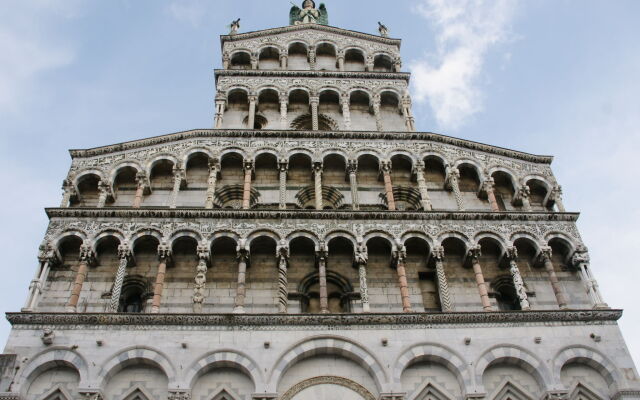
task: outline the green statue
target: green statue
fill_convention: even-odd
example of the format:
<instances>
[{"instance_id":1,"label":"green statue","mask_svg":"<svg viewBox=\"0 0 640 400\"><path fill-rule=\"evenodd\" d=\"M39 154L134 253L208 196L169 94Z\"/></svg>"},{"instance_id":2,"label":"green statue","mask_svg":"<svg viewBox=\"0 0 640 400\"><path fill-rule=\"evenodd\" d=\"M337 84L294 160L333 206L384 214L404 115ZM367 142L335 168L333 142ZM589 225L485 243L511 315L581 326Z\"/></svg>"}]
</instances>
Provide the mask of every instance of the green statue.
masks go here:
<instances>
[{"instance_id":1,"label":"green statue","mask_svg":"<svg viewBox=\"0 0 640 400\"><path fill-rule=\"evenodd\" d=\"M290 11L290 25L294 25L314 23L324 25L328 25L328 13L325 4L322 2L317 10L315 0L305 0L302 4L302 9L294 4Z\"/></svg>"}]
</instances>

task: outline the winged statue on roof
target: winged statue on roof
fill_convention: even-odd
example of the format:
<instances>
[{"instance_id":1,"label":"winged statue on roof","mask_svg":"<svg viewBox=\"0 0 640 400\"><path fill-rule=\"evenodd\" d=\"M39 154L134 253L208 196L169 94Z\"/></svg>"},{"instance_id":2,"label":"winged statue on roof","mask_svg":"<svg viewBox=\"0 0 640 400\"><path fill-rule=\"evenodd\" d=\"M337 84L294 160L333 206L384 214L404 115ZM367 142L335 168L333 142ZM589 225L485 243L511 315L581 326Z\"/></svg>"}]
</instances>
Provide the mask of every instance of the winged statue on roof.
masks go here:
<instances>
[{"instance_id":1,"label":"winged statue on roof","mask_svg":"<svg viewBox=\"0 0 640 400\"><path fill-rule=\"evenodd\" d=\"M312 23L324 25L328 25L328 13L325 4L321 3L318 9L316 8L316 4L314 0L305 0L302 4L302 9L294 4L290 11L290 25L308 24Z\"/></svg>"}]
</instances>

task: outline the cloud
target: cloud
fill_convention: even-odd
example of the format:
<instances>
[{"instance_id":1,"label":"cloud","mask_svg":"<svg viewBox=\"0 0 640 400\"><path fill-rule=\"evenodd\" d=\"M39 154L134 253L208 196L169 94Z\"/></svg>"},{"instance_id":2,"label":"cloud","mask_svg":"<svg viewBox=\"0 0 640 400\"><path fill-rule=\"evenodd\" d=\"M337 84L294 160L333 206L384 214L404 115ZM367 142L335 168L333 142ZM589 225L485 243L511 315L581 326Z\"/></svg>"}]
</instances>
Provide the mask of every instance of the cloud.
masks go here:
<instances>
[{"instance_id":1,"label":"cloud","mask_svg":"<svg viewBox=\"0 0 640 400\"><path fill-rule=\"evenodd\" d=\"M167 6L166 11L177 20L181 22L185 22L195 27L199 27L203 21L207 13L207 6L200 0L176 0Z\"/></svg>"},{"instance_id":2,"label":"cloud","mask_svg":"<svg viewBox=\"0 0 640 400\"><path fill-rule=\"evenodd\" d=\"M422 0L415 10L435 28L437 49L435 54L427 54L423 59L412 62L409 67L413 74L414 99L419 102L428 101L440 126L444 128L455 129L460 126L471 116L482 110L483 98L479 80L488 51L496 45L511 40L510 25L515 13L518 0Z\"/></svg>"}]
</instances>

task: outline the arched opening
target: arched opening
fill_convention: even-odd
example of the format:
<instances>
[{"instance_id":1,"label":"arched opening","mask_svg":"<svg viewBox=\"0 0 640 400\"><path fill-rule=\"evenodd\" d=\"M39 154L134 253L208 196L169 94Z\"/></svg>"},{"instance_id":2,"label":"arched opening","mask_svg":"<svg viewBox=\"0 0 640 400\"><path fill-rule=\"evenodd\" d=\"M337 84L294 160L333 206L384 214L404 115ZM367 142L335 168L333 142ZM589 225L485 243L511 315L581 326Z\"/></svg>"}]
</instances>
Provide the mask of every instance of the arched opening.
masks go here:
<instances>
[{"instance_id":1,"label":"arched opening","mask_svg":"<svg viewBox=\"0 0 640 400\"><path fill-rule=\"evenodd\" d=\"M316 52L316 70L323 71L321 70L333 71L337 71L337 54L335 45L325 42L317 45Z\"/></svg>"},{"instance_id":2,"label":"arched opening","mask_svg":"<svg viewBox=\"0 0 640 400\"><path fill-rule=\"evenodd\" d=\"M359 49L351 48L353 49L348 49L345 53L345 70L347 71L360 72L364 72L366 68L365 67L365 57L363 51Z\"/></svg>"},{"instance_id":3,"label":"arched opening","mask_svg":"<svg viewBox=\"0 0 640 400\"><path fill-rule=\"evenodd\" d=\"M87 174L78 179L77 186L77 197L71 199L70 206L73 207L97 207L100 194L99 187L102 178L95 174Z\"/></svg>"},{"instance_id":4,"label":"arched opening","mask_svg":"<svg viewBox=\"0 0 640 400\"><path fill-rule=\"evenodd\" d=\"M422 295L422 304L425 312L440 312L442 309L440 301L437 283L437 277L434 264L429 262L431 250L427 242L423 238L413 237L406 240L405 244L407 255L405 265L407 276L408 285L419 287Z\"/></svg>"},{"instance_id":5,"label":"arched opening","mask_svg":"<svg viewBox=\"0 0 640 400\"><path fill-rule=\"evenodd\" d=\"M299 153L291 156L289 160L289 168L287 182L287 188L288 190L297 192L305 187L312 186L314 182L311 158L307 154Z\"/></svg>"},{"instance_id":6,"label":"arched opening","mask_svg":"<svg viewBox=\"0 0 640 400\"><path fill-rule=\"evenodd\" d=\"M46 368L29 382L25 398L32 399L55 400L71 400L78 397L78 388L80 380L80 374L76 369L66 362L55 361L49 368Z\"/></svg>"},{"instance_id":7,"label":"arched opening","mask_svg":"<svg viewBox=\"0 0 640 400\"><path fill-rule=\"evenodd\" d=\"M548 195L548 191L546 186L541 180L532 179L527 182L527 186L529 187L530 191L529 199L531 206L532 210L537 211L552 211L552 207L548 207L545 203Z\"/></svg>"},{"instance_id":8,"label":"arched opening","mask_svg":"<svg viewBox=\"0 0 640 400\"><path fill-rule=\"evenodd\" d=\"M329 241L328 246L329 255L327 261L327 269L328 277L327 282L329 311L334 314L345 313L349 313L353 309L354 291L350 283L358 280L357 271L353 268L354 256L354 250L352 242L345 238L337 237Z\"/></svg>"},{"instance_id":9,"label":"arched opening","mask_svg":"<svg viewBox=\"0 0 640 400\"><path fill-rule=\"evenodd\" d=\"M444 257L443 264L446 274L450 291L456 303L456 311L477 311L478 307L474 301L472 305L466 304L456 299L458 293L465 298L470 293L474 280L473 273L465 268L465 263L467 256L467 247L464 241L456 237L448 237L441 242L444 249Z\"/></svg>"},{"instance_id":10,"label":"arched opening","mask_svg":"<svg viewBox=\"0 0 640 400\"><path fill-rule=\"evenodd\" d=\"M250 313L277 313L277 299L278 265L276 257L276 248L277 244L275 240L268 236L261 236L252 240L250 244L250 266L247 270L246 281L247 294L245 308Z\"/></svg>"},{"instance_id":11,"label":"arched opening","mask_svg":"<svg viewBox=\"0 0 640 400\"><path fill-rule=\"evenodd\" d=\"M247 70L251 69L251 57L250 53L243 51L239 51L234 53L231 57L230 65L230 69L235 70Z\"/></svg>"},{"instance_id":12,"label":"arched opening","mask_svg":"<svg viewBox=\"0 0 640 400\"><path fill-rule=\"evenodd\" d=\"M81 238L75 235L70 235L62 238L58 244L58 248L60 256L61 257L60 262L56 267L56 269L66 270L69 269L74 269L78 265L80 254L80 248L83 242Z\"/></svg>"},{"instance_id":13,"label":"arched opening","mask_svg":"<svg viewBox=\"0 0 640 400\"><path fill-rule=\"evenodd\" d=\"M542 393L540 386L534 376L526 369L521 366L518 360L504 359L487 366L482 378L487 393L491 393L490 398L498 400L507 400L512 399L531 400L540 398Z\"/></svg>"},{"instance_id":14,"label":"arched opening","mask_svg":"<svg viewBox=\"0 0 640 400\"><path fill-rule=\"evenodd\" d=\"M336 189L344 193L349 193L350 189L347 182L346 167L346 160L342 155L336 154L330 154L325 157L323 161L323 186L327 186L331 188ZM330 199L326 199L331 203L332 209L338 206L335 202Z\"/></svg>"},{"instance_id":15,"label":"arched opening","mask_svg":"<svg viewBox=\"0 0 640 400\"><path fill-rule=\"evenodd\" d=\"M213 293L225 293L228 295L222 296L211 305L215 312L232 312L234 305L234 296L237 286L237 275L238 271L237 248L238 244L235 239L225 236L214 239L211 248L211 266L212 274L216 277L212 281L207 283L207 285Z\"/></svg>"},{"instance_id":16,"label":"arched opening","mask_svg":"<svg viewBox=\"0 0 640 400\"><path fill-rule=\"evenodd\" d=\"M308 58L308 46L301 42L297 42L290 45L288 51L288 66L289 70L310 70L310 66Z\"/></svg>"},{"instance_id":17,"label":"arched opening","mask_svg":"<svg viewBox=\"0 0 640 400\"><path fill-rule=\"evenodd\" d=\"M477 169L472 164L462 164L457 167L460 172L459 186L466 208L470 210L484 210L489 209L488 200L484 201L478 197L480 186L480 175Z\"/></svg>"},{"instance_id":18,"label":"arched opening","mask_svg":"<svg viewBox=\"0 0 640 400\"><path fill-rule=\"evenodd\" d=\"M151 194L145 203L148 205L168 205L170 195L173 189L174 177L174 164L172 161L165 159L156 161L151 169L150 178Z\"/></svg>"},{"instance_id":19,"label":"arched opening","mask_svg":"<svg viewBox=\"0 0 640 400\"><path fill-rule=\"evenodd\" d=\"M391 178L393 185L393 192L397 211L416 211L422 209L421 200L421 196L416 184L412 182L413 174L413 162L407 155L396 155L391 158L392 165L391 174ZM384 204L387 205L387 200L386 195L381 194L381 198Z\"/></svg>"},{"instance_id":20,"label":"arched opening","mask_svg":"<svg viewBox=\"0 0 640 400\"><path fill-rule=\"evenodd\" d=\"M393 61L390 56L384 54L380 54L375 56L374 61L374 72L393 72Z\"/></svg>"},{"instance_id":21,"label":"arched opening","mask_svg":"<svg viewBox=\"0 0 640 400\"><path fill-rule=\"evenodd\" d=\"M238 400L250 398L255 391L255 386L250 376L240 369L225 366L224 361L221 365L213 366L202 371L201 375L196 381L193 387L191 398L195 399L218 400ZM221 387L226 389L220 389Z\"/></svg>"},{"instance_id":22,"label":"arched opening","mask_svg":"<svg viewBox=\"0 0 640 400\"><path fill-rule=\"evenodd\" d=\"M257 109L258 113L256 117L253 129L265 129L268 127L278 126L274 122L279 120L280 116L279 93L273 89L266 89L261 91L258 97L258 105Z\"/></svg>"},{"instance_id":23,"label":"arched opening","mask_svg":"<svg viewBox=\"0 0 640 400\"><path fill-rule=\"evenodd\" d=\"M339 274L333 272L327 271L327 292L329 309L329 313L334 314L351 313L351 303L349 293L353 292L353 289L347 280ZM315 272L309 276L305 277L302 282L299 290L302 295L302 301L301 303L302 313L313 314L317 314L321 312L320 301L320 295L319 274Z\"/></svg>"},{"instance_id":24,"label":"arched opening","mask_svg":"<svg viewBox=\"0 0 640 400\"><path fill-rule=\"evenodd\" d=\"M518 255L517 260L518 268L523 276L531 274L538 275L538 274L534 268L538 262L539 248L535 242L528 238L519 238L514 241L514 246L516 247ZM539 275L538 278L542 278L542 275Z\"/></svg>"},{"instance_id":25,"label":"arched opening","mask_svg":"<svg viewBox=\"0 0 640 400\"><path fill-rule=\"evenodd\" d=\"M258 69L263 70L276 70L280 69L280 52L278 48L272 47L265 47L260 51L259 56L259 60Z\"/></svg>"},{"instance_id":26,"label":"arched opening","mask_svg":"<svg viewBox=\"0 0 640 400\"><path fill-rule=\"evenodd\" d=\"M136 177L138 172L134 167L128 166L119 169L115 177L113 187L115 198L115 202L111 205L118 207L129 207L133 204L137 187Z\"/></svg>"},{"instance_id":27,"label":"arched opening","mask_svg":"<svg viewBox=\"0 0 640 400\"><path fill-rule=\"evenodd\" d=\"M500 310L510 310L519 309L519 302L510 275L506 281L500 281L497 277L502 277L508 273L509 261L505 255L505 250L501 244L493 238L489 237L485 237L478 241L481 248L480 264L482 267L482 271L486 282L491 282L495 279L499 280L492 287L495 291L491 293L498 303Z\"/></svg>"},{"instance_id":28,"label":"arched opening","mask_svg":"<svg viewBox=\"0 0 640 400\"><path fill-rule=\"evenodd\" d=\"M151 288L153 277L157 274L158 264L158 247L160 243L156 237L148 235L140 238L134 242L133 249L135 264L128 272L129 276L123 284L121 294L119 311L137 313L146 311L146 302L153 296L153 291Z\"/></svg>"},{"instance_id":29,"label":"arched opening","mask_svg":"<svg viewBox=\"0 0 640 400\"><path fill-rule=\"evenodd\" d=\"M227 128L236 128L246 126L245 120L248 120L249 108L249 99L247 90L240 88L236 88L229 91L227 98L227 107L224 115L223 126Z\"/></svg>"},{"instance_id":30,"label":"arched opening","mask_svg":"<svg viewBox=\"0 0 640 400\"><path fill-rule=\"evenodd\" d=\"M515 194L515 189L512 177L508 173L501 171L496 171L491 176L494 181L494 192L500 211L505 211L514 209L512 205Z\"/></svg>"},{"instance_id":31,"label":"arched opening","mask_svg":"<svg viewBox=\"0 0 640 400\"><path fill-rule=\"evenodd\" d=\"M103 392L106 399L142 400L165 399L168 397L168 379L165 373L161 368L151 361L145 360L130 360L124 363L124 367L114 374L108 381Z\"/></svg>"},{"instance_id":32,"label":"arched opening","mask_svg":"<svg viewBox=\"0 0 640 400\"><path fill-rule=\"evenodd\" d=\"M289 245L290 253L288 276L290 299L299 301L289 303L289 313L299 313L308 310L309 299L304 292L298 289L302 287L302 283L306 277L314 274L316 270L316 253L315 244L311 239L301 236L291 240Z\"/></svg>"},{"instance_id":33,"label":"arched opening","mask_svg":"<svg viewBox=\"0 0 640 400\"><path fill-rule=\"evenodd\" d=\"M203 207L206 197L206 193L208 186L210 157L205 153L199 152L190 155L186 164L186 178L188 189L188 191L182 191L178 197L178 206L199 207Z\"/></svg>"},{"instance_id":34,"label":"arched opening","mask_svg":"<svg viewBox=\"0 0 640 400\"><path fill-rule=\"evenodd\" d=\"M384 131L406 131L405 121L400 108L400 98L397 93L390 91L383 91L380 95L380 116L382 120L382 126Z\"/></svg>"},{"instance_id":35,"label":"arched opening","mask_svg":"<svg viewBox=\"0 0 640 400\"><path fill-rule=\"evenodd\" d=\"M255 175L254 188L260 193L263 200L260 205L261 208L277 209L279 206L279 178L278 161L275 155L268 153L262 153L256 157L255 166Z\"/></svg>"},{"instance_id":36,"label":"arched opening","mask_svg":"<svg viewBox=\"0 0 640 400\"><path fill-rule=\"evenodd\" d=\"M380 194L384 194L384 184L380 178L380 164L378 158L372 155L366 154L358 157L358 168L357 172L358 192L361 210L378 210L385 209L385 206L380 204Z\"/></svg>"},{"instance_id":37,"label":"arched opening","mask_svg":"<svg viewBox=\"0 0 640 400\"><path fill-rule=\"evenodd\" d=\"M388 283L393 282L397 282L397 272L392 268L392 244L386 239L382 237L372 237L365 243L368 250L367 276L371 279L368 280L369 292L378 292L382 294L378 301L371 301L370 307L373 312L396 312L402 309L400 290L399 285Z\"/></svg>"},{"instance_id":38,"label":"arched opening","mask_svg":"<svg viewBox=\"0 0 640 400\"><path fill-rule=\"evenodd\" d=\"M355 130L357 126L358 130L369 130L376 131L377 129L375 118L372 118L371 111L371 99L368 93L362 90L356 90L350 93L350 113L352 126Z\"/></svg>"},{"instance_id":39,"label":"arched opening","mask_svg":"<svg viewBox=\"0 0 640 400\"><path fill-rule=\"evenodd\" d=\"M95 247L96 255L96 262L95 267L90 270L91 280L87 279L83 288L88 288L88 293L85 293L84 300L81 298L78 304L84 304L84 307L101 306L105 306L101 298L103 292L109 292L113 293L113 283L120 263L120 259L118 255L118 248L120 244L120 240L114 236L105 236L98 240ZM89 281L97 283L87 285ZM103 282L101 286L98 282Z\"/></svg>"},{"instance_id":40,"label":"arched opening","mask_svg":"<svg viewBox=\"0 0 640 400\"><path fill-rule=\"evenodd\" d=\"M291 125L292 129L303 130L312 130L311 121L311 116L309 106L309 94L307 91L300 89L294 89L289 94L289 100L288 113L290 121L292 121ZM304 116L308 122L306 124L294 123L296 119Z\"/></svg>"},{"instance_id":41,"label":"arched opening","mask_svg":"<svg viewBox=\"0 0 640 400\"><path fill-rule=\"evenodd\" d=\"M243 156L237 153L227 153L221 157L221 178L214 197L216 205L221 208L241 208L242 206L244 183L244 179Z\"/></svg>"},{"instance_id":42,"label":"arched opening","mask_svg":"<svg viewBox=\"0 0 640 400\"><path fill-rule=\"evenodd\" d=\"M569 271L573 269L570 262L571 250L570 244L563 239L559 238L554 238L549 241L549 245L552 250L552 256L551 258L556 272Z\"/></svg>"},{"instance_id":43,"label":"arched opening","mask_svg":"<svg viewBox=\"0 0 640 400\"><path fill-rule=\"evenodd\" d=\"M512 277L509 275L501 275L492 280L491 286L499 311L518 311L522 310L515 286L514 285Z\"/></svg>"},{"instance_id":44,"label":"arched opening","mask_svg":"<svg viewBox=\"0 0 640 400\"><path fill-rule=\"evenodd\" d=\"M325 117L329 118L333 120L338 120L343 117L341 115L340 98L339 93L333 90L325 90L320 93L319 100L319 114Z\"/></svg>"},{"instance_id":45,"label":"arched opening","mask_svg":"<svg viewBox=\"0 0 640 400\"><path fill-rule=\"evenodd\" d=\"M171 272L167 273L165 280L165 288L172 289L175 287L176 296L165 296L162 301L164 307L180 312L193 312L192 305L179 300L179 295L189 298L193 296L194 280L195 273L198 263L197 250L198 242L194 237L188 236L182 236L173 241L172 246L172 258L173 264ZM205 288L205 308L210 288ZM184 284L186 281L186 287L178 289L178 283Z\"/></svg>"}]
</instances>

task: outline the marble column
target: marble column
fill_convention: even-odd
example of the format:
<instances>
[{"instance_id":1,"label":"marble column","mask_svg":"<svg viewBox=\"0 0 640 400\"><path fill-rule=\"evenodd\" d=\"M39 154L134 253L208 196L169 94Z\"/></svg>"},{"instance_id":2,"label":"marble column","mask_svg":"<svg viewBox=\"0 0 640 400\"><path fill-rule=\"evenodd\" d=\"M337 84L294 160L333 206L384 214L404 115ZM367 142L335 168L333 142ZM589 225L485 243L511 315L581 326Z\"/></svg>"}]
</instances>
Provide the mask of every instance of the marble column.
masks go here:
<instances>
[{"instance_id":1,"label":"marble column","mask_svg":"<svg viewBox=\"0 0 640 400\"><path fill-rule=\"evenodd\" d=\"M374 70L374 56L369 54L369 55L366 56L365 61L365 67L366 71L371 72L375 71Z\"/></svg>"},{"instance_id":2,"label":"marble column","mask_svg":"<svg viewBox=\"0 0 640 400\"><path fill-rule=\"evenodd\" d=\"M312 130L317 131L319 128L319 118L318 114L319 102L319 97L317 96L314 96L310 97L310 103L312 118Z\"/></svg>"},{"instance_id":3,"label":"marble column","mask_svg":"<svg viewBox=\"0 0 640 400\"><path fill-rule=\"evenodd\" d=\"M167 243L163 243L158 246L158 257L159 261L158 268L156 275L156 279L154 287L154 291L152 303L151 313L159 313L161 303L162 295L164 289L165 283L165 279L167 264L171 256L171 248Z\"/></svg>"},{"instance_id":4,"label":"marble column","mask_svg":"<svg viewBox=\"0 0 640 400\"><path fill-rule=\"evenodd\" d=\"M218 159L210 159L208 165L209 169L209 173L208 178L205 205L205 209L213 209L214 205L215 193L217 184L218 174L220 173L221 167Z\"/></svg>"},{"instance_id":5,"label":"marble column","mask_svg":"<svg viewBox=\"0 0 640 400\"><path fill-rule=\"evenodd\" d=\"M457 167L452 166L448 166L447 169L446 186L453 191L459 211L465 211L464 203L461 192L459 187L459 183L460 173Z\"/></svg>"},{"instance_id":6,"label":"marble column","mask_svg":"<svg viewBox=\"0 0 640 400\"><path fill-rule=\"evenodd\" d=\"M482 189L487 195L490 205L492 212L499 212L500 210L495 193L495 188L494 190L495 184L493 177L487 177L483 183Z\"/></svg>"},{"instance_id":7,"label":"marble column","mask_svg":"<svg viewBox=\"0 0 640 400\"><path fill-rule=\"evenodd\" d=\"M63 208L68 208L70 205L71 197L77 194L72 181L68 179L65 180L64 180L62 185L63 195L60 207Z\"/></svg>"},{"instance_id":8,"label":"marble column","mask_svg":"<svg viewBox=\"0 0 640 400\"><path fill-rule=\"evenodd\" d=\"M401 298L402 302L403 312L412 312L411 303L408 288L408 283L407 281L405 264L406 258L406 249L403 245L399 250L396 251L394 256L396 263L396 268L400 289Z\"/></svg>"},{"instance_id":9,"label":"marble column","mask_svg":"<svg viewBox=\"0 0 640 400\"><path fill-rule=\"evenodd\" d=\"M532 211L532 210L529 198L530 193L530 189L527 185L523 185L518 189L514 198L514 202L520 202L524 211L528 212Z\"/></svg>"},{"instance_id":10,"label":"marble column","mask_svg":"<svg viewBox=\"0 0 640 400\"><path fill-rule=\"evenodd\" d=\"M44 242L40 247L38 257L40 267L38 269L29 287L29 295L25 304L22 310L24 312L33 312L36 308L43 289L46 284L51 266L57 264L57 258L56 253L49 243Z\"/></svg>"},{"instance_id":11,"label":"marble column","mask_svg":"<svg viewBox=\"0 0 640 400\"><path fill-rule=\"evenodd\" d=\"M97 207L100 208L104 208L108 199L112 196L112 192L110 187L109 184L101 180L98 184L98 188L99 194Z\"/></svg>"},{"instance_id":12,"label":"marble column","mask_svg":"<svg viewBox=\"0 0 640 400\"><path fill-rule=\"evenodd\" d=\"M566 212L566 210L563 201L563 196L562 187L558 185L553 188L550 195L550 200L552 200L555 204L557 208L558 212L562 212L562 213Z\"/></svg>"},{"instance_id":13,"label":"marble column","mask_svg":"<svg viewBox=\"0 0 640 400\"><path fill-rule=\"evenodd\" d=\"M124 242L118 246L118 251L119 265L117 270L111 295L111 299L107 311L110 312L118 312L122 288L126 274L126 269L133 259L133 255L131 247L127 242Z\"/></svg>"},{"instance_id":14,"label":"marble column","mask_svg":"<svg viewBox=\"0 0 640 400\"><path fill-rule=\"evenodd\" d=\"M445 272L444 265L445 252L443 246L436 246L434 249L433 254L435 258L436 271L437 283L441 306L443 312L451 312L455 311L448 285L448 283Z\"/></svg>"},{"instance_id":15,"label":"marble column","mask_svg":"<svg viewBox=\"0 0 640 400\"><path fill-rule=\"evenodd\" d=\"M397 56L394 60L394 68L395 72L401 72L402 68L402 62L401 57Z\"/></svg>"},{"instance_id":16,"label":"marble column","mask_svg":"<svg viewBox=\"0 0 640 400\"><path fill-rule=\"evenodd\" d=\"M88 266L94 262L95 256L91 246L87 244L81 244L80 251L79 264L69 301L66 306L66 312L77 312L77 306L83 285L86 279L88 271Z\"/></svg>"},{"instance_id":17,"label":"marble column","mask_svg":"<svg viewBox=\"0 0 640 400\"><path fill-rule=\"evenodd\" d=\"M320 243L319 250L316 255L319 271L319 289L320 313L329 313L328 301L327 278L327 272L326 267L328 256L328 249L324 243Z\"/></svg>"},{"instance_id":18,"label":"marble column","mask_svg":"<svg viewBox=\"0 0 640 400\"><path fill-rule=\"evenodd\" d=\"M391 174L392 165L391 161L381 161L381 169L382 169L385 188L385 195L387 200L388 210L391 211L396 211L396 206L393 191L393 187L390 172Z\"/></svg>"},{"instance_id":19,"label":"marble column","mask_svg":"<svg viewBox=\"0 0 640 400\"><path fill-rule=\"evenodd\" d=\"M193 300L193 309L194 313L202 313L205 300L206 276L210 259L210 253L209 248L206 242L203 242L198 245L196 250L198 259L198 264L196 268L196 271Z\"/></svg>"},{"instance_id":20,"label":"marble column","mask_svg":"<svg viewBox=\"0 0 640 400\"><path fill-rule=\"evenodd\" d=\"M552 258L552 248L549 246L543 246L541 249L541 258L548 275L550 283L560 309L568 309L568 303L565 295L561 287L553 265Z\"/></svg>"},{"instance_id":21,"label":"marble column","mask_svg":"<svg viewBox=\"0 0 640 400\"><path fill-rule=\"evenodd\" d=\"M279 210L286 210L287 206L286 198L287 190L287 183L288 163L288 159L280 159L278 164L279 172Z\"/></svg>"},{"instance_id":22,"label":"marble column","mask_svg":"<svg viewBox=\"0 0 640 400\"><path fill-rule=\"evenodd\" d=\"M345 53L343 50L339 50L337 54L337 58L338 70L340 71L344 71L345 69Z\"/></svg>"},{"instance_id":23,"label":"marble column","mask_svg":"<svg viewBox=\"0 0 640 400\"><path fill-rule=\"evenodd\" d=\"M253 70L257 70L259 67L259 57L258 53L252 53L250 57L251 69Z\"/></svg>"},{"instance_id":24,"label":"marble column","mask_svg":"<svg viewBox=\"0 0 640 400\"><path fill-rule=\"evenodd\" d=\"M419 190L421 197L421 203L424 211L432 211L432 204L429 195L428 191L427 184L424 173L425 165L423 161L418 161L414 171L418 185Z\"/></svg>"},{"instance_id":25,"label":"marble column","mask_svg":"<svg viewBox=\"0 0 640 400\"><path fill-rule=\"evenodd\" d=\"M322 210L323 208L322 180L323 166L322 162L314 162L313 165L314 183L315 205L316 210Z\"/></svg>"},{"instance_id":26,"label":"marble column","mask_svg":"<svg viewBox=\"0 0 640 400\"><path fill-rule=\"evenodd\" d=\"M316 50L314 46L310 46L308 52L308 56L310 68L311 70L315 70L316 68Z\"/></svg>"},{"instance_id":27,"label":"marble column","mask_svg":"<svg viewBox=\"0 0 640 400\"><path fill-rule=\"evenodd\" d=\"M284 314L288 313L288 273L289 251L289 247L286 241L282 240L276 250L278 261L278 312Z\"/></svg>"},{"instance_id":28,"label":"marble column","mask_svg":"<svg viewBox=\"0 0 640 400\"><path fill-rule=\"evenodd\" d=\"M407 131L411 132L415 132L416 128L415 127L415 120L412 114L411 107L411 98L407 95L402 98L401 105Z\"/></svg>"},{"instance_id":29,"label":"marble column","mask_svg":"<svg viewBox=\"0 0 640 400\"><path fill-rule=\"evenodd\" d=\"M349 175L350 186L352 198L352 209L356 211L360 209L359 204L359 199L357 179L357 172L358 164L357 160L348 160L347 166L347 170Z\"/></svg>"},{"instance_id":30,"label":"marble column","mask_svg":"<svg viewBox=\"0 0 640 400\"><path fill-rule=\"evenodd\" d=\"M244 172L243 200L242 204L242 208L246 210L251 208L251 189L252 179L253 165L253 161L249 160L245 160L243 164Z\"/></svg>"},{"instance_id":31,"label":"marble column","mask_svg":"<svg viewBox=\"0 0 640 400\"><path fill-rule=\"evenodd\" d=\"M249 250L243 243L238 246L237 252L238 268L238 272L237 287L233 313L244 313L245 300L246 296L246 274L247 266L249 258Z\"/></svg>"},{"instance_id":32,"label":"marble column","mask_svg":"<svg viewBox=\"0 0 640 400\"><path fill-rule=\"evenodd\" d=\"M146 175L143 171L139 171L136 175L136 191L133 204L133 208L140 208L142 204L145 189L147 186L147 179Z\"/></svg>"},{"instance_id":33,"label":"marble column","mask_svg":"<svg viewBox=\"0 0 640 400\"><path fill-rule=\"evenodd\" d=\"M280 128L284 130L289 128L288 127L288 95L285 93L281 93L280 96Z\"/></svg>"},{"instance_id":34,"label":"marble column","mask_svg":"<svg viewBox=\"0 0 640 400\"><path fill-rule=\"evenodd\" d=\"M247 125L247 129L254 129L255 127L255 121L256 109L258 97L254 94L250 94L248 97L249 103L249 113Z\"/></svg>"},{"instance_id":35,"label":"marble column","mask_svg":"<svg viewBox=\"0 0 640 400\"><path fill-rule=\"evenodd\" d=\"M343 129L349 131L347 130L351 130L350 106L350 95L347 93L341 95L341 103L343 118Z\"/></svg>"},{"instance_id":36,"label":"marble column","mask_svg":"<svg viewBox=\"0 0 640 400\"><path fill-rule=\"evenodd\" d=\"M358 269L359 280L360 288L361 302L364 313L370 313L370 306L368 294L367 277L368 250L366 246L363 242L360 242L355 253L355 264Z\"/></svg>"},{"instance_id":37,"label":"marble column","mask_svg":"<svg viewBox=\"0 0 640 400\"><path fill-rule=\"evenodd\" d=\"M280 66L281 70L286 70L288 67L288 51L284 50L280 52L280 57L279 55L280 61Z\"/></svg>"},{"instance_id":38,"label":"marble column","mask_svg":"<svg viewBox=\"0 0 640 400\"><path fill-rule=\"evenodd\" d=\"M231 58L230 54L228 52L224 52L223 55L223 69L229 69Z\"/></svg>"},{"instance_id":39,"label":"marble column","mask_svg":"<svg viewBox=\"0 0 640 400\"><path fill-rule=\"evenodd\" d=\"M381 116L381 98L379 94L375 94L373 98L373 107L374 115L376 122L376 127L379 132L383 131L383 122Z\"/></svg>"},{"instance_id":40,"label":"marble column","mask_svg":"<svg viewBox=\"0 0 640 400\"><path fill-rule=\"evenodd\" d=\"M215 103L215 107L214 128L218 129L222 128L225 109L226 109L226 98L222 97L223 98L216 98Z\"/></svg>"},{"instance_id":41,"label":"marble column","mask_svg":"<svg viewBox=\"0 0 640 400\"><path fill-rule=\"evenodd\" d=\"M483 308L484 311L492 311L492 307L489 300L487 284L486 284L480 263L481 249L480 245L476 245L469 249L469 256L471 260L472 265L478 290Z\"/></svg>"},{"instance_id":42,"label":"marble column","mask_svg":"<svg viewBox=\"0 0 640 400\"><path fill-rule=\"evenodd\" d=\"M519 268L517 264L518 254L517 248L514 246L512 246L507 249L507 255L509 259L510 265L510 271L512 278L515 290L518 297L521 309L525 311L529 311L531 309L523 279L520 272Z\"/></svg>"},{"instance_id":43,"label":"marble column","mask_svg":"<svg viewBox=\"0 0 640 400\"><path fill-rule=\"evenodd\" d=\"M186 175L184 170L178 166L174 166L173 170L174 180L174 184L172 194L171 192L169 207L173 209L177 208L177 202L180 190L183 185Z\"/></svg>"},{"instance_id":44,"label":"marble column","mask_svg":"<svg viewBox=\"0 0 640 400\"><path fill-rule=\"evenodd\" d=\"M588 295L594 308L599 309L608 308L608 305L605 303L599 290L599 286L596 280L591 273L590 266L590 258L585 246L580 246L572 258L572 263L580 272L581 278L585 286Z\"/></svg>"}]
</instances>

